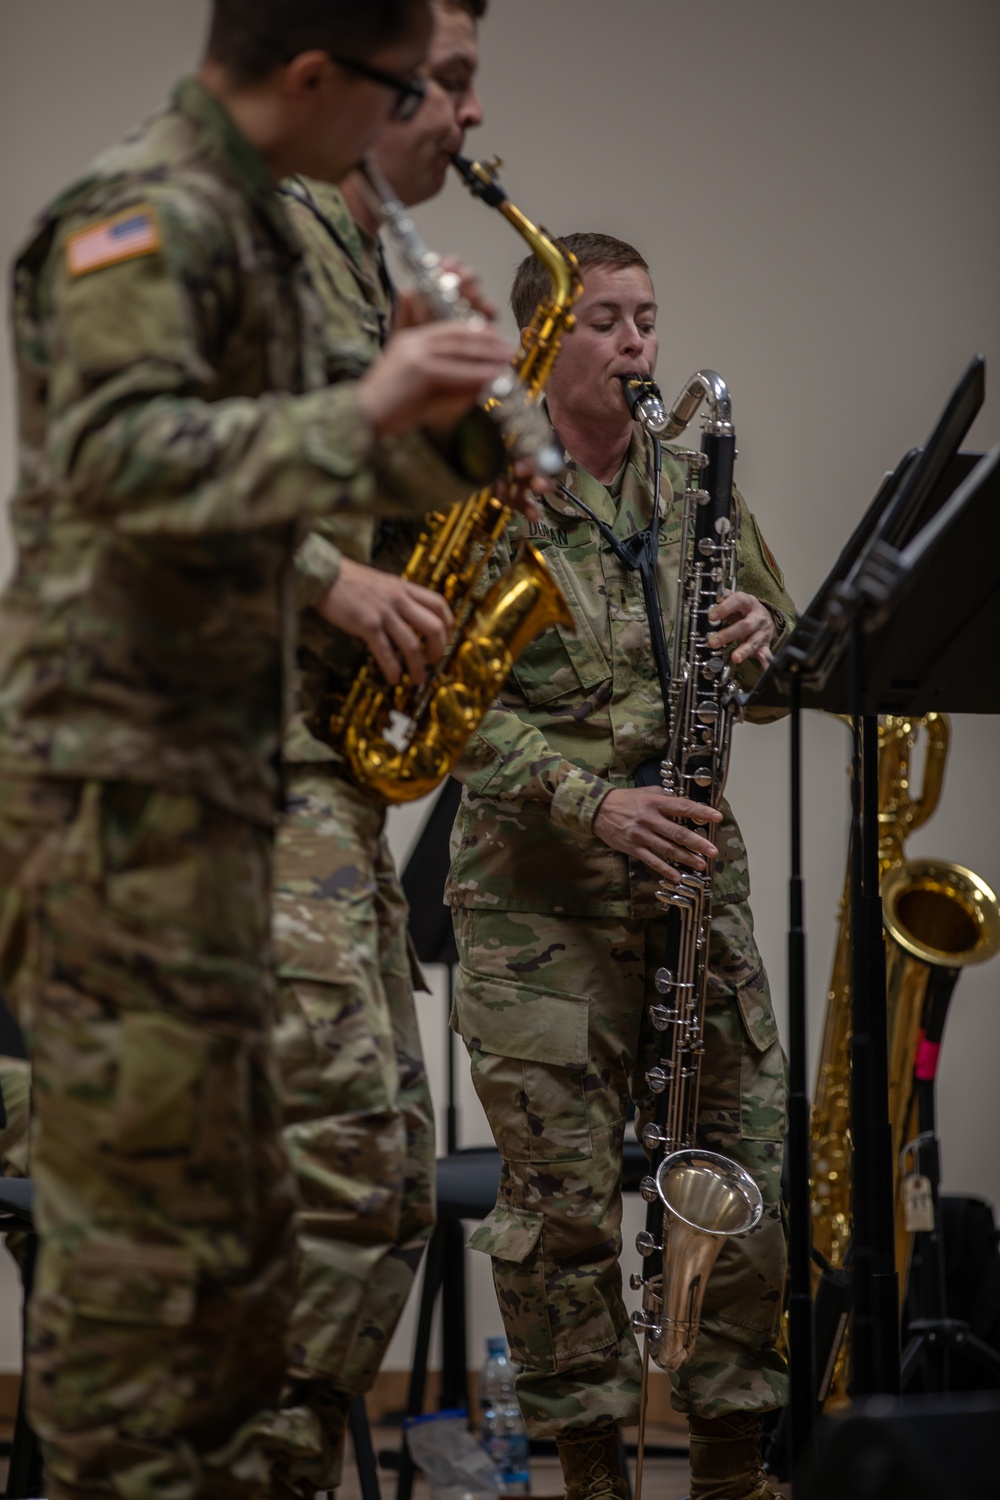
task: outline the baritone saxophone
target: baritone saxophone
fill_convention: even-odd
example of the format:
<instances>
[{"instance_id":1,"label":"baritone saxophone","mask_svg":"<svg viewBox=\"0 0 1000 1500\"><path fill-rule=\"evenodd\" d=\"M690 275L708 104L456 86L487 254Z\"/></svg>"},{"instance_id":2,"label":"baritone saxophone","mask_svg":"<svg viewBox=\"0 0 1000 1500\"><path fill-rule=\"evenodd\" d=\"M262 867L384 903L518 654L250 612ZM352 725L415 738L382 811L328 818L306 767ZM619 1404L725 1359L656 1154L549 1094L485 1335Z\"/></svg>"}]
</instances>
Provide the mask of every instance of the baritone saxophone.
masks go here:
<instances>
[{"instance_id":1,"label":"baritone saxophone","mask_svg":"<svg viewBox=\"0 0 1000 1500\"><path fill-rule=\"evenodd\" d=\"M878 723L878 786L879 873L887 951L886 982L890 1125L893 1139L896 1267L903 1297L913 1240L904 1208L904 1160L912 1155L917 1131L917 1082L936 1061L948 1003L963 968L991 959L1000 947L1000 902L982 878L960 865L936 859L907 860L903 847L910 834L930 820L939 803L950 740L950 724L945 714L931 713L923 718L884 716ZM852 1146L850 1096L851 987L850 875L843 892L811 1120L813 1248L836 1271L849 1266L852 1231ZM848 1338L827 1352L819 1398L838 1401L847 1397L849 1344ZM924 763L919 791L912 770L922 740Z\"/></svg>"},{"instance_id":2,"label":"baritone saxophone","mask_svg":"<svg viewBox=\"0 0 1000 1500\"><path fill-rule=\"evenodd\" d=\"M572 633L576 627L568 605L540 552L523 540L511 567L482 596L481 581L491 552L513 513L486 487L446 513L431 514L401 577L440 594L454 613L454 626L444 654L421 686L404 673L398 685L389 686L369 654L347 695L330 718L327 739L342 753L354 784L386 804L408 803L432 791L459 760L467 740L484 717L519 654L545 629L555 624ZM563 337L575 324L572 308L583 288L575 256L511 204L496 175L496 165L455 158L454 165L470 190L510 222L549 274L550 290L522 335L522 348L510 371L483 394L483 407L500 429L509 459L528 456L545 472L556 473L562 463L540 401ZM390 196L380 204L397 249L438 316L477 317L461 300L453 278L428 249L400 205ZM376 176L381 196L390 191Z\"/></svg>"}]
</instances>

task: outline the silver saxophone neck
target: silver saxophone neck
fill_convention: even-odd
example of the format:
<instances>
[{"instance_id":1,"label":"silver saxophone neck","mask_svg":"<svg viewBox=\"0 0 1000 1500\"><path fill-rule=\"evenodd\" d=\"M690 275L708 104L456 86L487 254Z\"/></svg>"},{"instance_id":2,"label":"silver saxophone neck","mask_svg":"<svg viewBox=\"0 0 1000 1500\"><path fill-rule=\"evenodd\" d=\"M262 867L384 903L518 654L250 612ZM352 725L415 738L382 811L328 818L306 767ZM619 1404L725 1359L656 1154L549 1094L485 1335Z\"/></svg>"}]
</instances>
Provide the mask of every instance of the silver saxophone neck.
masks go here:
<instances>
[{"instance_id":1,"label":"silver saxophone neck","mask_svg":"<svg viewBox=\"0 0 1000 1500\"><path fill-rule=\"evenodd\" d=\"M487 320L462 294L459 275L445 268L441 256L430 248L391 184L370 157L361 166L361 178L370 190L370 201L380 216L417 289L438 321L458 321L470 327L486 327ZM510 459L530 458L539 472L553 477L564 468L562 453L554 442L548 418L512 367L502 372L479 396L490 418L502 432Z\"/></svg>"}]
</instances>

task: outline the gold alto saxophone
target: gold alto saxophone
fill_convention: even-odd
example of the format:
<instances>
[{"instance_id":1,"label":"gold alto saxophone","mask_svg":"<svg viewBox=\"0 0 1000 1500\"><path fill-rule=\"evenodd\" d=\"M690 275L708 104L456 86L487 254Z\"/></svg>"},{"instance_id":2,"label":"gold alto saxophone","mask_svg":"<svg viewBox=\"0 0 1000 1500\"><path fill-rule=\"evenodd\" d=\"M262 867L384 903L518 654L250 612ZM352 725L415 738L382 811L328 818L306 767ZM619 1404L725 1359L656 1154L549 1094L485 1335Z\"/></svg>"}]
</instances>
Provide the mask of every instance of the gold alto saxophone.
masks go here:
<instances>
[{"instance_id":1,"label":"gold alto saxophone","mask_svg":"<svg viewBox=\"0 0 1000 1500\"><path fill-rule=\"evenodd\" d=\"M936 859L905 860L903 849L907 837L932 817L940 797L950 736L947 717L932 712L923 719L887 716L879 722L878 792L879 869L887 952L887 1013L889 1068L889 1118L893 1134L896 1219L896 1263L903 1295L913 1238L904 1211L901 1162L915 1134L915 1070L927 1046L940 1046L940 1031L933 1042L925 1037L933 1001L942 1028L946 1004L963 967L990 959L1000 948L1000 903L984 881L964 867ZM852 1156L850 1097L851 949L849 883L845 880L811 1120L813 1246L835 1270L846 1267L853 1224L851 1208ZM848 1341L830 1351L820 1395L837 1399L847 1395ZM921 735L924 741L924 764L919 794L911 784L911 767Z\"/></svg>"},{"instance_id":2,"label":"gold alto saxophone","mask_svg":"<svg viewBox=\"0 0 1000 1500\"><path fill-rule=\"evenodd\" d=\"M754 1179L735 1161L695 1146L707 989L713 870L685 872L677 885L662 882L656 896L668 914L665 963L654 980L662 1000L650 1007L650 1020L660 1039L658 1061L645 1076L655 1100L652 1121L643 1129L643 1143L651 1155L651 1171L639 1188L648 1205L646 1226L635 1241L644 1269L631 1282L644 1296L631 1322L644 1341L636 1497L640 1495L649 1359L665 1370L676 1370L688 1358L697 1336L708 1278L727 1237L747 1233L762 1219L763 1199ZM684 429L704 400L708 401L701 451L680 454L689 468L682 520L682 545L668 707L669 745L661 768L664 790L716 808L721 801L727 775L736 686L725 648L710 648L708 612L722 594L735 588L738 517L731 486L736 443L727 386L715 372L703 371L691 378L669 414L650 397L659 393L632 390L630 406L649 431L671 438ZM711 826L698 825L698 831L712 838Z\"/></svg>"},{"instance_id":3,"label":"gold alto saxophone","mask_svg":"<svg viewBox=\"0 0 1000 1500\"><path fill-rule=\"evenodd\" d=\"M481 598L481 580L490 553L513 513L486 487L445 514L432 514L401 576L440 594L452 609L455 623L446 651L421 686L404 674L397 686L388 685L370 654L347 695L329 721L328 739L344 756L355 784L386 803L405 803L429 793L457 763L468 739L487 712L515 660L537 635L555 623L572 632L576 627L565 599L538 550L523 541L512 565ZM510 203L492 166L455 158L455 165L471 190L510 221L549 274L551 288L522 337L522 351L509 372L484 393L484 407L497 422L510 459L529 455L543 471L556 472L562 464L539 401L563 338L575 323L572 307L583 289L575 257ZM438 316L477 317L461 300L456 280L425 245L386 184L377 179L383 215L401 255Z\"/></svg>"}]
</instances>

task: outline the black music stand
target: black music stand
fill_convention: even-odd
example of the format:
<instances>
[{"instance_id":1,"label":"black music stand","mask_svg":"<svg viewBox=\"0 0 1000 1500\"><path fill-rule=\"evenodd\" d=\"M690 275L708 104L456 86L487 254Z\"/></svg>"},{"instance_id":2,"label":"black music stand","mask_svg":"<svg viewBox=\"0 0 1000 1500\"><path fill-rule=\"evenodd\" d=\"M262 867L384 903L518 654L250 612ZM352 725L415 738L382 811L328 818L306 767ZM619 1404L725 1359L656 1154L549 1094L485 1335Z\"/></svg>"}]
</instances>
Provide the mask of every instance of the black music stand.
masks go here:
<instances>
[{"instance_id":1,"label":"black music stand","mask_svg":"<svg viewBox=\"0 0 1000 1500\"><path fill-rule=\"evenodd\" d=\"M967 515L989 509L981 501L953 507L959 495L979 496L990 489L978 457L957 451L984 397L984 362L978 357L968 366L923 452L911 452L885 481L818 594L747 702L790 707L792 714L792 854L789 932L789 1157L792 1212L790 1330L792 1368L791 1447L793 1465L805 1452L816 1413L811 1291L809 1112L805 1062L806 1015L801 844L801 707L853 714L855 729L852 792L852 907L853 957L852 1113L854 1121L854 1348L856 1393L898 1392L900 1377L898 1282L894 1260L891 1127L889 1123L884 966L877 846L877 713L939 710L998 711L968 690L953 668L966 643L970 596L952 597L966 583L962 569L954 579L943 567L932 621L921 619L915 579L928 573L928 544L951 557L960 534L968 546ZM926 541L921 561L900 552L914 537ZM981 633L975 652L980 679L987 633Z\"/></svg>"}]
</instances>

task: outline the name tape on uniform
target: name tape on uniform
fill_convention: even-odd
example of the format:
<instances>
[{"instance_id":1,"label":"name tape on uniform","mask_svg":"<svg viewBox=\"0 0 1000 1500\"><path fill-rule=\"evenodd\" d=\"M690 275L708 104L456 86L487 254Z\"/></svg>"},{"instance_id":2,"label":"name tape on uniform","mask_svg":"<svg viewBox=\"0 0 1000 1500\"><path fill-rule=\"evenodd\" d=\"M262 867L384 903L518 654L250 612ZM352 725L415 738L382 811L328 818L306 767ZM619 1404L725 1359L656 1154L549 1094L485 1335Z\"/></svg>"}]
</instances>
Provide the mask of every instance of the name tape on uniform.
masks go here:
<instances>
[{"instance_id":1,"label":"name tape on uniform","mask_svg":"<svg viewBox=\"0 0 1000 1500\"><path fill-rule=\"evenodd\" d=\"M70 276L76 277L118 262L155 253L163 244L154 210L149 205L141 205L74 233L66 242L65 253Z\"/></svg>"}]
</instances>

